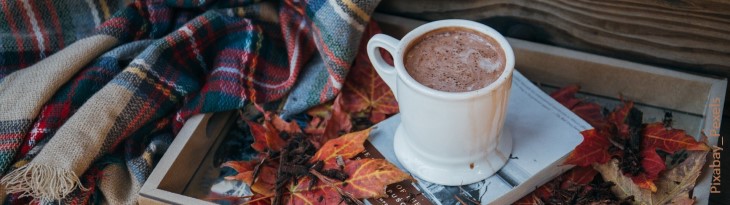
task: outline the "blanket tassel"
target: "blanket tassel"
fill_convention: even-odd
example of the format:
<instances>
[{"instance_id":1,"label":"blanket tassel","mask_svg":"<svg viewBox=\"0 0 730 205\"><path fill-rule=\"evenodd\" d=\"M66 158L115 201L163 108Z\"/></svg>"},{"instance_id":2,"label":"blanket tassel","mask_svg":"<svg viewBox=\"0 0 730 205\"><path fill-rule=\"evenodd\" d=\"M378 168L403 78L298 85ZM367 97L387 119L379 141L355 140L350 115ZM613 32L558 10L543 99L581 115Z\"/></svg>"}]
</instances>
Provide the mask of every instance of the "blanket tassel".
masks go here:
<instances>
[{"instance_id":1,"label":"blanket tassel","mask_svg":"<svg viewBox=\"0 0 730 205\"><path fill-rule=\"evenodd\" d=\"M73 171L61 169L42 164L37 164L29 163L9 173L0 180L0 184L4 184L6 193L21 193L21 197L31 196L36 200L48 202L61 200L77 188L88 190L82 186L78 177Z\"/></svg>"}]
</instances>

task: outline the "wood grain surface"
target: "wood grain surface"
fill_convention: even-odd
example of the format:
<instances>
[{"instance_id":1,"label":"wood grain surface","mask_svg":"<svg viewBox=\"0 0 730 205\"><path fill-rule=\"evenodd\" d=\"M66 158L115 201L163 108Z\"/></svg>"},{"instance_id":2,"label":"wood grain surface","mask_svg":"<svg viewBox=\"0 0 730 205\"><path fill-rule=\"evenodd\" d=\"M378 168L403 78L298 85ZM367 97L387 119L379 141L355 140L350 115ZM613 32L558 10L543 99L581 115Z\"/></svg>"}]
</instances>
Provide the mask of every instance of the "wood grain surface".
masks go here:
<instances>
[{"instance_id":1,"label":"wood grain surface","mask_svg":"<svg viewBox=\"0 0 730 205\"><path fill-rule=\"evenodd\" d=\"M690 72L728 77L730 73L730 1L726 0L685 1L679 0L594 1L582 0L454 0L450 1L434 0L384 0L378 9L379 12L425 20L433 20L455 18L477 20L493 27L507 36L565 47L582 51Z\"/></svg>"}]
</instances>

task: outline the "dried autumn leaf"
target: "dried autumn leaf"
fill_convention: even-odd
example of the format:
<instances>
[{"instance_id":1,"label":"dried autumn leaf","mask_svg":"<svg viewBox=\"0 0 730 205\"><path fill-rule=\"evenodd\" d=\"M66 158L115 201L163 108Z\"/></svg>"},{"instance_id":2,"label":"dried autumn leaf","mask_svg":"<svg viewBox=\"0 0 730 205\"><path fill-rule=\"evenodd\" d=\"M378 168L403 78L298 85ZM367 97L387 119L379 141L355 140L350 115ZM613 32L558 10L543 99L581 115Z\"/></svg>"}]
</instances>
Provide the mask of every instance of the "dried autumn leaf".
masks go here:
<instances>
[{"instance_id":1,"label":"dried autumn leaf","mask_svg":"<svg viewBox=\"0 0 730 205\"><path fill-rule=\"evenodd\" d=\"M336 186L348 193L359 199L365 198L386 197L386 186L390 184L396 183L410 178L410 175L402 171L384 159L360 159L346 162L344 170L350 177L344 181L335 181L332 185ZM315 186L310 189L309 184L310 178L302 178L298 183L293 183L289 188L291 195L289 198L289 204L337 204L342 200L337 192L330 186L320 181Z\"/></svg>"},{"instance_id":2,"label":"dried autumn leaf","mask_svg":"<svg viewBox=\"0 0 730 205\"><path fill-rule=\"evenodd\" d=\"M677 129L669 129L665 128L663 123L659 122L646 125L642 133L643 137L642 149L647 149L658 148L671 154L681 149L685 149L689 151L706 151L711 149L706 143L696 141L692 136L686 134L683 130Z\"/></svg>"},{"instance_id":3,"label":"dried autumn leaf","mask_svg":"<svg viewBox=\"0 0 730 205\"><path fill-rule=\"evenodd\" d=\"M273 115L273 117L271 117L271 123L275 129L281 131L281 132L292 133L302 133L302 129L300 127L295 121L287 122L277 115Z\"/></svg>"},{"instance_id":4,"label":"dried autumn leaf","mask_svg":"<svg viewBox=\"0 0 730 205\"><path fill-rule=\"evenodd\" d=\"M602 111L601 106L595 103L584 102L584 101L575 97L575 94L579 91L580 87L577 85L571 85L558 90L551 93L550 96L590 124L592 126L597 129L603 127L605 123L604 117Z\"/></svg>"},{"instance_id":5,"label":"dried autumn leaf","mask_svg":"<svg viewBox=\"0 0 730 205\"><path fill-rule=\"evenodd\" d=\"M593 103L582 103L574 107L570 110L590 124L590 125L596 128L605 126L605 122L603 114L600 105Z\"/></svg>"},{"instance_id":6,"label":"dried autumn leaf","mask_svg":"<svg viewBox=\"0 0 730 205\"><path fill-rule=\"evenodd\" d=\"M639 175L630 177L634 184L635 184L640 188L646 190L648 190L652 192L656 192L657 190L657 188L654 182L646 177L645 173L640 173Z\"/></svg>"},{"instance_id":7,"label":"dried autumn leaf","mask_svg":"<svg viewBox=\"0 0 730 205\"><path fill-rule=\"evenodd\" d=\"M541 205L545 203L538 197L534 194L530 194L513 203L513 205Z\"/></svg>"},{"instance_id":8,"label":"dried autumn leaf","mask_svg":"<svg viewBox=\"0 0 730 205\"><path fill-rule=\"evenodd\" d=\"M608 122L616 126L618 133L619 136L625 137L629 135L629 125L625 123L626 119L629 115L629 113L634 106L634 103L631 101L623 103L623 106L618 108L612 112L606 117Z\"/></svg>"},{"instance_id":9,"label":"dried autumn leaf","mask_svg":"<svg viewBox=\"0 0 730 205\"><path fill-rule=\"evenodd\" d=\"M599 173L591 167L581 167L577 166L572 169L568 171L548 182L539 187L529 195L524 197L514 204L530 204L541 203L550 199L553 195L556 189L568 189L589 184L595 177Z\"/></svg>"},{"instance_id":10,"label":"dried autumn leaf","mask_svg":"<svg viewBox=\"0 0 730 205\"><path fill-rule=\"evenodd\" d=\"M264 126L251 121L246 120L251 132L255 142L251 145L256 151L264 153L268 150L272 150L277 151L281 150L287 143L279 136L279 131L275 129L273 125L267 121L264 121Z\"/></svg>"},{"instance_id":11,"label":"dried autumn leaf","mask_svg":"<svg viewBox=\"0 0 730 205\"><path fill-rule=\"evenodd\" d=\"M323 161L325 162L325 168L328 164L332 165L331 161L339 156L345 159L349 159L357 155L365 150L365 148L363 144L369 136L371 129L367 129L361 131L350 133L342 136L338 138L327 141L315 154L310 160L310 162Z\"/></svg>"},{"instance_id":12,"label":"dried autumn leaf","mask_svg":"<svg viewBox=\"0 0 730 205\"><path fill-rule=\"evenodd\" d=\"M561 189L566 189L575 186L585 185L589 183L594 179L598 172L591 167L581 167L577 166L572 169L566 173L562 175L563 181L561 184Z\"/></svg>"},{"instance_id":13,"label":"dried autumn leaf","mask_svg":"<svg viewBox=\"0 0 730 205\"><path fill-rule=\"evenodd\" d=\"M344 111L343 106L343 102L342 93L335 98L332 107L332 112L330 117L327 121L325 129L322 138L326 140L335 138L340 135L340 131L346 133L351 131L352 127L351 119L350 118L350 114Z\"/></svg>"},{"instance_id":14,"label":"dried autumn leaf","mask_svg":"<svg viewBox=\"0 0 730 205\"><path fill-rule=\"evenodd\" d=\"M575 94L581 89L578 85L571 85L562 88L551 93L550 94L551 97L566 107L570 109L582 102L580 99L575 98Z\"/></svg>"},{"instance_id":15,"label":"dried autumn leaf","mask_svg":"<svg viewBox=\"0 0 730 205\"><path fill-rule=\"evenodd\" d=\"M666 165L663 159L659 156L655 150L651 149L644 149L641 153L641 164L643 168L646 179L652 181L658 178L660 172L666 169Z\"/></svg>"},{"instance_id":16,"label":"dried autumn leaf","mask_svg":"<svg viewBox=\"0 0 730 205\"><path fill-rule=\"evenodd\" d=\"M228 161L221 165L223 167L227 167L231 168L237 172L239 174L231 176L227 176L226 179L231 180L240 180L242 181L244 179L247 172L252 172L256 166L257 162L253 161Z\"/></svg>"},{"instance_id":17,"label":"dried autumn leaf","mask_svg":"<svg viewBox=\"0 0 730 205\"><path fill-rule=\"evenodd\" d=\"M611 159L611 155L608 150L611 145L611 143L605 133L599 131L595 129L587 130L581 132L584 138L583 142L576 147L570 154L564 163L565 164L570 164L580 166L588 166L592 164L597 163L602 164L607 162Z\"/></svg>"},{"instance_id":18,"label":"dried autumn leaf","mask_svg":"<svg viewBox=\"0 0 730 205\"><path fill-rule=\"evenodd\" d=\"M322 118L316 117L313 117L308 124L304 130L304 133L316 136L320 136L324 134L325 126L326 126L326 122L327 121Z\"/></svg>"},{"instance_id":19,"label":"dried autumn leaf","mask_svg":"<svg viewBox=\"0 0 730 205\"><path fill-rule=\"evenodd\" d=\"M384 120L389 115L395 114L399 111L397 103L393 94L390 89L380 77L373 67L367 55L365 55L367 46L367 41L361 41L360 48L360 55L357 55L353 66L350 70L346 79L342 92L344 111L351 113L368 111L370 116L369 118L372 123L376 123ZM370 26L373 30L369 31L372 35L380 33L377 26ZM364 36L368 40L371 36Z\"/></svg>"},{"instance_id":20,"label":"dried autumn leaf","mask_svg":"<svg viewBox=\"0 0 730 205\"><path fill-rule=\"evenodd\" d=\"M352 129L352 124L350 114L344 111L342 107L342 96L340 93L334 100L326 104L322 104L314 107L307 111L307 115L311 115L312 119L304 130L304 133L314 136L317 136L318 143L323 143L330 139L336 138L342 133L349 133Z\"/></svg>"},{"instance_id":21,"label":"dried autumn leaf","mask_svg":"<svg viewBox=\"0 0 730 205\"><path fill-rule=\"evenodd\" d=\"M637 204L656 205L661 205L673 202L681 202L685 203L690 199L689 193L694 187L706 159L705 157L708 151L692 151L686 160L675 167L660 174L659 178L655 182L657 191L653 193L649 190L640 188L631 178L624 176L618 165L618 160L614 159L605 164L595 164L594 168L602 175L604 179L615 183L616 185L610 189L620 198L632 196Z\"/></svg>"},{"instance_id":22,"label":"dried autumn leaf","mask_svg":"<svg viewBox=\"0 0 730 205\"><path fill-rule=\"evenodd\" d=\"M276 181L276 177L277 169L271 166L262 166L258 174L255 185L253 182L253 178L254 168L258 162L252 161L228 161L221 166L225 167L229 167L237 171L237 175L224 177L227 180L235 180L242 181L250 185L251 185L251 190L256 193L261 194L266 196L270 196L274 194L274 189Z\"/></svg>"}]
</instances>

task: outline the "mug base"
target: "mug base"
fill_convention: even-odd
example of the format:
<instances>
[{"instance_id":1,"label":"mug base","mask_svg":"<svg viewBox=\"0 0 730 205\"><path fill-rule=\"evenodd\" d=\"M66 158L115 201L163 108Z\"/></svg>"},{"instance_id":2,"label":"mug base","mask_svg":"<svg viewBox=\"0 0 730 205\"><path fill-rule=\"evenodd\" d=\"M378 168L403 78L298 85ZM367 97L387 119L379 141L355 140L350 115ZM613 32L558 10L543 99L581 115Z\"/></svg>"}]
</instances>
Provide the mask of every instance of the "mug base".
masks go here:
<instances>
[{"instance_id":1,"label":"mug base","mask_svg":"<svg viewBox=\"0 0 730 205\"><path fill-rule=\"evenodd\" d=\"M415 151L407 141L408 137L401 123L396 130L394 138L394 149L396 157L403 167L410 173L423 180L437 184L453 186L465 185L481 181L491 176L504 166L509 158L512 150L512 137L507 129L502 129L499 144L496 148L482 157L471 162L467 161L460 165L452 166L436 165L426 160ZM438 150L431 150L437 153Z\"/></svg>"}]
</instances>

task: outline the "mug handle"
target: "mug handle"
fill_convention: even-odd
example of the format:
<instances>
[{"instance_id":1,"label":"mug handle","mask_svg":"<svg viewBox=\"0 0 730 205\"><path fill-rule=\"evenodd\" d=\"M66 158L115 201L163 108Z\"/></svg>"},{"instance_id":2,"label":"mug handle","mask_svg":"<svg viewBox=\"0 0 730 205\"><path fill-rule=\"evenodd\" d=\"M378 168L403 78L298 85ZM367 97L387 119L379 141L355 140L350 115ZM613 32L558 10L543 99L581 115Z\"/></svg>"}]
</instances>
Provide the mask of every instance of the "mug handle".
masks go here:
<instances>
[{"instance_id":1,"label":"mug handle","mask_svg":"<svg viewBox=\"0 0 730 205\"><path fill-rule=\"evenodd\" d=\"M397 47L400 41L388 35L382 34L375 34L369 41L367 45L367 53L369 57L372 64L379 75L389 87L393 93L397 101L396 85L397 73L395 68L387 63L386 63L381 54L379 48L383 48L393 56L395 57Z\"/></svg>"}]
</instances>

